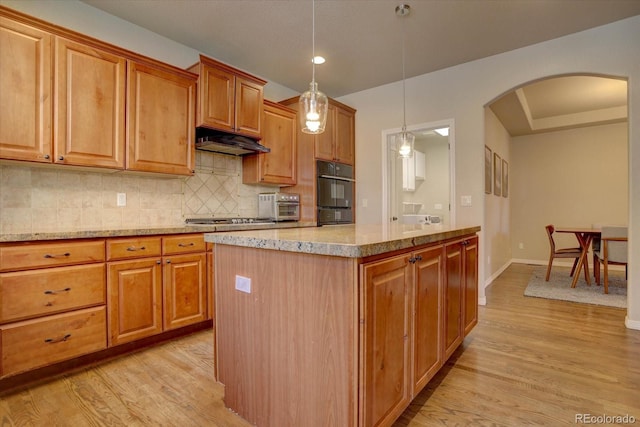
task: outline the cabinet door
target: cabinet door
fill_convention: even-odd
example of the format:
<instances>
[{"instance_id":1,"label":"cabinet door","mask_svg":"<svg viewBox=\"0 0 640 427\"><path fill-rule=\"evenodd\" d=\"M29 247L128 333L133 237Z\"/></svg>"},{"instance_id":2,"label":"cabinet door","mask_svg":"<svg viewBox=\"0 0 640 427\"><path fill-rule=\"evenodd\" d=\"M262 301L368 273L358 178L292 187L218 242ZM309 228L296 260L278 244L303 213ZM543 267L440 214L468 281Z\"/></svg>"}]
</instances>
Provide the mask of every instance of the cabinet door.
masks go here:
<instances>
[{"instance_id":1,"label":"cabinet door","mask_svg":"<svg viewBox=\"0 0 640 427\"><path fill-rule=\"evenodd\" d=\"M465 240L464 249L464 296L463 300L464 306L464 337L468 334L478 322L478 238L474 237Z\"/></svg>"},{"instance_id":2,"label":"cabinet door","mask_svg":"<svg viewBox=\"0 0 640 427\"><path fill-rule=\"evenodd\" d=\"M333 161L335 156L334 148L336 113L336 107L329 103L325 130L322 134L315 135L315 159Z\"/></svg>"},{"instance_id":3,"label":"cabinet door","mask_svg":"<svg viewBox=\"0 0 640 427\"><path fill-rule=\"evenodd\" d=\"M271 149L270 153L255 154L243 157L243 183L265 183L285 185L295 185L297 169L296 128L296 115L294 111L269 103L265 103L263 118L263 138L261 143Z\"/></svg>"},{"instance_id":4,"label":"cabinet door","mask_svg":"<svg viewBox=\"0 0 640 427\"><path fill-rule=\"evenodd\" d=\"M235 77L233 73L203 64L201 65L199 80L200 88L199 87L200 95L198 113L197 126L211 127L232 132L234 129L235 95Z\"/></svg>"},{"instance_id":5,"label":"cabinet door","mask_svg":"<svg viewBox=\"0 0 640 427\"><path fill-rule=\"evenodd\" d=\"M195 152L194 137L195 80L166 71L162 71L129 61L128 68L128 102L127 107L128 127L127 150L128 154L126 163L129 170L186 175L192 175Z\"/></svg>"},{"instance_id":6,"label":"cabinet door","mask_svg":"<svg viewBox=\"0 0 640 427\"><path fill-rule=\"evenodd\" d=\"M413 303L413 396L420 392L428 382L436 373L442 365L441 335L442 315L441 305L442 289L444 281L443 245L416 252L414 257L418 259L415 265L415 289Z\"/></svg>"},{"instance_id":7,"label":"cabinet door","mask_svg":"<svg viewBox=\"0 0 640 427\"><path fill-rule=\"evenodd\" d=\"M164 305L164 329L169 330L195 323L205 320L207 315L206 295L206 257L205 253L166 257L163 259Z\"/></svg>"},{"instance_id":8,"label":"cabinet door","mask_svg":"<svg viewBox=\"0 0 640 427\"><path fill-rule=\"evenodd\" d=\"M54 163L104 167L124 169L125 129L125 85L126 59L62 38L56 38L55 85L55 105L54 109L57 123L54 143L55 149Z\"/></svg>"},{"instance_id":9,"label":"cabinet door","mask_svg":"<svg viewBox=\"0 0 640 427\"><path fill-rule=\"evenodd\" d=\"M354 116L352 113L341 108L336 108L335 119L336 123L335 136L335 161L353 165L355 162L355 145Z\"/></svg>"},{"instance_id":10,"label":"cabinet door","mask_svg":"<svg viewBox=\"0 0 640 427\"><path fill-rule=\"evenodd\" d=\"M362 317L364 321L362 352L364 358L363 395L363 426L390 425L402 412L410 402L409 376L410 372L409 355L409 314L410 292L412 281L412 266L409 262L409 254L363 265L362 272L364 300Z\"/></svg>"},{"instance_id":11,"label":"cabinet door","mask_svg":"<svg viewBox=\"0 0 640 427\"><path fill-rule=\"evenodd\" d=\"M403 186L403 191L415 191L416 182L415 171L415 157L409 158L402 158Z\"/></svg>"},{"instance_id":12,"label":"cabinet door","mask_svg":"<svg viewBox=\"0 0 640 427\"><path fill-rule=\"evenodd\" d=\"M108 326L109 332L108 336L109 346L120 344L153 335L162 332L162 271L160 258L148 258L140 260L108 263L108 272L107 287L109 318Z\"/></svg>"},{"instance_id":13,"label":"cabinet door","mask_svg":"<svg viewBox=\"0 0 640 427\"><path fill-rule=\"evenodd\" d=\"M446 269L444 295L444 317L443 321L444 329L444 360L448 359L453 352L462 343L462 305L463 283L463 260L462 245L460 241L446 245Z\"/></svg>"},{"instance_id":14,"label":"cabinet door","mask_svg":"<svg viewBox=\"0 0 640 427\"><path fill-rule=\"evenodd\" d=\"M258 84L249 80L239 77L235 77L235 120L234 131L251 137L260 138L262 134L263 100L264 100L263 91L263 85Z\"/></svg>"},{"instance_id":15,"label":"cabinet door","mask_svg":"<svg viewBox=\"0 0 640 427\"><path fill-rule=\"evenodd\" d=\"M52 93L51 82L52 78L51 51L52 35L3 17L0 20L0 51L2 55L0 62L0 135L0 158L50 163L52 152Z\"/></svg>"}]
</instances>

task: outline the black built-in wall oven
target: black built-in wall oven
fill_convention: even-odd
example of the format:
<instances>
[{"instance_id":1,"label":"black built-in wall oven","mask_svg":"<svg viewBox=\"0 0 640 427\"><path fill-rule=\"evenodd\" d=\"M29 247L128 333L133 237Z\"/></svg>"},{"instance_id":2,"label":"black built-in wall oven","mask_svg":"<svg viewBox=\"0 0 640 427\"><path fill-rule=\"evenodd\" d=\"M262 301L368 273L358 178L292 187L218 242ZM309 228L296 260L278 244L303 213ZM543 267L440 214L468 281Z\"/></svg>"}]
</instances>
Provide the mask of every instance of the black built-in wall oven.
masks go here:
<instances>
[{"instance_id":1,"label":"black built-in wall oven","mask_svg":"<svg viewBox=\"0 0 640 427\"><path fill-rule=\"evenodd\" d=\"M330 224L346 224L354 222L354 212L355 180L352 166L340 163L323 161L317 161L317 219L318 226Z\"/></svg>"}]
</instances>

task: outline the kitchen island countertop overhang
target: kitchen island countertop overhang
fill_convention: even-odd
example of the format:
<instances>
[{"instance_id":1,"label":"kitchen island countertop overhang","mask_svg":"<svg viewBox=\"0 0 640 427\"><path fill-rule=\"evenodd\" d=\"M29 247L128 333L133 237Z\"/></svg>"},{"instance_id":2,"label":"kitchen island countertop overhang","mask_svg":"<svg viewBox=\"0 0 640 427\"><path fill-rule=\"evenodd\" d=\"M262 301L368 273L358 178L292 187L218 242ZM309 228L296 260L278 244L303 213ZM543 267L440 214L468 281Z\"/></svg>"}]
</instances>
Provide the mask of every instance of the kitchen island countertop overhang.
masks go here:
<instances>
[{"instance_id":1,"label":"kitchen island countertop overhang","mask_svg":"<svg viewBox=\"0 0 640 427\"><path fill-rule=\"evenodd\" d=\"M315 227L240 231L236 232L205 234L205 241L212 243L246 247L352 258L361 258L415 247L474 234L480 231L480 226L450 227L439 224L370 224L364 225L352 224Z\"/></svg>"}]
</instances>

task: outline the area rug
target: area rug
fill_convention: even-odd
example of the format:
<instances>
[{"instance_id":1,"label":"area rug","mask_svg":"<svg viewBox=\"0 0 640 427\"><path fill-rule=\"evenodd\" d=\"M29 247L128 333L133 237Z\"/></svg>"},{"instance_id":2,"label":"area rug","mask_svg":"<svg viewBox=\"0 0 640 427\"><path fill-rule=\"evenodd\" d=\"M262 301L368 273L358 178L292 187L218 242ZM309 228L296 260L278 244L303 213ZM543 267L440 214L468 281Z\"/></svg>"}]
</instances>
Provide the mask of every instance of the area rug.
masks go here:
<instances>
[{"instance_id":1,"label":"area rug","mask_svg":"<svg viewBox=\"0 0 640 427\"><path fill-rule=\"evenodd\" d=\"M627 308L627 282L623 271L609 271L609 293L604 295L603 285L597 286L593 277L593 272L591 268L592 280L591 286L586 283L583 271L575 288L571 288L572 279L569 275L571 269L563 267L552 267L550 278L549 282L545 282L546 266L535 266L531 278L523 294L526 296L569 301L581 303L609 306L623 308Z\"/></svg>"}]
</instances>

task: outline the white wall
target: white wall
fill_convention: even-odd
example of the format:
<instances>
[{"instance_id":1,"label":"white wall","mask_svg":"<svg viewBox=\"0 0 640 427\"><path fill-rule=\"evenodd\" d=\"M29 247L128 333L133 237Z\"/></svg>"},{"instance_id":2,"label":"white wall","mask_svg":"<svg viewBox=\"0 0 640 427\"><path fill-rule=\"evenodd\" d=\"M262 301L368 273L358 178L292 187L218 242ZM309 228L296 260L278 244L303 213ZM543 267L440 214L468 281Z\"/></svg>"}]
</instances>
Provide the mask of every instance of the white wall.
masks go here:
<instances>
[{"instance_id":1,"label":"white wall","mask_svg":"<svg viewBox=\"0 0 640 427\"><path fill-rule=\"evenodd\" d=\"M620 123L516 137L511 139L513 197L512 202L512 226L511 245L515 259L546 263L549 255L549 244L544 228L548 223L556 226L627 225L628 215L628 154L627 123ZM576 246L577 241L573 235L556 234L558 247Z\"/></svg>"},{"instance_id":2,"label":"white wall","mask_svg":"<svg viewBox=\"0 0 640 427\"><path fill-rule=\"evenodd\" d=\"M455 184L457 225L481 224L487 230L487 222L484 216L484 106L500 95L527 82L550 76L575 73L593 73L629 78L629 193L630 258L627 326L640 329L640 261L640 206L640 50L637 42L640 38L640 17L636 16L611 24L532 46L501 54L409 79L406 83L408 125L447 119L455 119L456 151L456 169ZM357 109L356 132L356 163L367 167L356 167L359 198L369 200L368 208L359 208L357 220L366 224L381 221L381 199L382 193L381 134L384 129L397 128L402 122L402 92L401 81L345 96L338 100ZM485 279L490 276L485 270L487 251L492 242L482 232L480 277ZM472 207L460 207L461 195L472 195ZM483 288L479 297L485 297Z\"/></svg>"},{"instance_id":3,"label":"white wall","mask_svg":"<svg viewBox=\"0 0 640 427\"><path fill-rule=\"evenodd\" d=\"M515 197L518 193L518 189L514 185L512 172L518 168L512 163L511 150L511 137L490 108L485 108L485 144L492 150L492 177L493 177L493 158L496 153L502 159L507 161L509 169L508 197L499 196L494 194L493 187L494 182L492 178L492 191L490 195L485 193L484 202L484 209L485 217L483 226L484 230L483 235L486 242L484 246L486 255L484 258L486 283L496 277L510 264L512 256L511 245L511 232L514 228L511 221L512 204L514 204ZM506 185L502 181L502 186Z\"/></svg>"}]
</instances>

